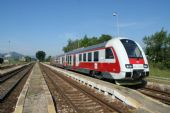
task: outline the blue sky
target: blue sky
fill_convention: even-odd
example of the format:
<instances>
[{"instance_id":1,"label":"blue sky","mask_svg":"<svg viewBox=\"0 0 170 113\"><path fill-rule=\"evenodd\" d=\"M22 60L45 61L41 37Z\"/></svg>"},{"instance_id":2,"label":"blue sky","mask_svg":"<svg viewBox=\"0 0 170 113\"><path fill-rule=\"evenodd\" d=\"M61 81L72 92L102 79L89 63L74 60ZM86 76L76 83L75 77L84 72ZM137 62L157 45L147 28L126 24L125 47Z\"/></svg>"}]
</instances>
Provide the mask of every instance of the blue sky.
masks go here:
<instances>
[{"instance_id":1,"label":"blue sky","mask_svg":"<svg viewBox=\"0 0 170 113\"><path fill-rule=\"evenodd\" d=\"M142 45L142 38L147 35L150 35L156 32L161 30L162 27L170 33L170 1L168 0L0 0L0 53L7 52L9 51L8 41L10 40L10 51L15 51L21 53L25 55L35 55L36 50L43 50L49 55L54 55L62 53L62 47L66 45L69 38L74 39L82 37L86 34L88 37L95 36L99 36L102 34L108 34L113 36L117 36L116 17L112 16L113 11L118 13L119 21L120 36L128 37L138 42Z\"/></svg>"}]
</instances>

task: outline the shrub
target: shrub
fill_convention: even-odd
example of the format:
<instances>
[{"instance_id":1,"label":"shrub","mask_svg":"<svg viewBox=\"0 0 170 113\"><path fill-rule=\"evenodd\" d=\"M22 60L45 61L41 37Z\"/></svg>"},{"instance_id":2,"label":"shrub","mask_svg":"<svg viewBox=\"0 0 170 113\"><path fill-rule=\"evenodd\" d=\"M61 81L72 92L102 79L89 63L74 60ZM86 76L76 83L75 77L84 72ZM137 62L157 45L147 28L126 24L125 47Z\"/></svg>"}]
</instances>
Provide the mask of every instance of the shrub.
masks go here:
<instances>
[{"instance_id":1,"label":"shrub","mask_svg":"<svg viewBox=\"0 0 170 113\"><path fill-rule=\"evenodd\" d=\"M163 64L168 68L170 68L170 61L167 61Z\"/></svg>"},{"instance_id":2,"label":"shrub","mask_svg":"<svg viewBox=\"0 0 170 113\"><path fill-rule=\"evenodd\" d=\"M158 68L162 70L163 69L165 69L165 67L163 63L162 62L158 62L156 65Z\"/></svg>"},{"instance_id":3,"label":"shrub","mask_svg":"<svg viewBox=\"0 0 170 113\"><path fill-rule=\"evenodd\" d=\"M2 58L0 58L0 63L1 65L4 61L4 59Z\"/></svg>"}]
</instances>

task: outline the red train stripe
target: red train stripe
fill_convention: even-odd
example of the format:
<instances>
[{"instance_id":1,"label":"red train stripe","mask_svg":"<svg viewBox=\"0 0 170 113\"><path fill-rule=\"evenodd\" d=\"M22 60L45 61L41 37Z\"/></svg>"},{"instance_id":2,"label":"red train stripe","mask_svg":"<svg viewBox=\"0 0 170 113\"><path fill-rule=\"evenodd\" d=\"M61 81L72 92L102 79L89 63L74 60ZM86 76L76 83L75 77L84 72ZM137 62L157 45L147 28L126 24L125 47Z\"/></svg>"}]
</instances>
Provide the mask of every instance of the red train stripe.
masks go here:
<instances>
[{"instance_id":1,"label":"red train stripe","mask_svg":"<svg viewBox=\"0 0 170 113\"><path fill-rule=\"evenodd\" d=\"M130 65L131 64L144 64L145 63L143 58L138 58L140 59L136 58L129 58Z\"/></svg>"},{"instance_id":2,"label":"red train stripe","mask_svg":"<svg viewBox=\"0 0 170 113\"><path fill-rule=\"evenodd\" d=\"M114 52L115 59L115 63L111 62L107 63L107 62L102 63L100 62L80 62L78 67L74 67L73 65L72 69L81 68L89 69L90 70L94 70L102 72L109 72L120 73L120 66L118 58L116 53L114 49L112 47L113 54ZM96 70L95 65L97 65L97 69Z\"/></svg>"}]
</instances>

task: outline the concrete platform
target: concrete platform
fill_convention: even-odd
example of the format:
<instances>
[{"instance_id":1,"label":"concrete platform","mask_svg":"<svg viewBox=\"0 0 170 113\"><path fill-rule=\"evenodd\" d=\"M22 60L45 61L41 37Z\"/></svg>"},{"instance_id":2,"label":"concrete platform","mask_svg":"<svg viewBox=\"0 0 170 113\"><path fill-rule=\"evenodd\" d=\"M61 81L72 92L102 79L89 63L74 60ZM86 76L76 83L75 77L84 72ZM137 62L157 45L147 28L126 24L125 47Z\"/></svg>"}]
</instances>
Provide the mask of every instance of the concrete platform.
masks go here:
<instances>
[{"instance_id":1,"label":"concrete platform","mask_svg":"<svg viewBox=\"0 0 170 113\"><path fill-rule=\"evenodd\" d=\"M25 65L21 65L14 67L2 70L0 70L0 75L2 75L13 71L17 69L21 68L26 65L30 65L28 64L23 64Z\"/></svg>"},{"instance_id":2,"label":"concrete platform","mask_svg":"<svg viewBox=\"0 0 170 113\"><path fill-rule=\"evenodd\" d=\"M149 113L168 113L170 110L170 106L164 104L158 101L144 95L135 90L120 86L107 82L90 77L79 74L65 70L58 68L46 64L42 64L52 69L53 70L57 71L64 74L65 75L70 77L73 79L78 81L83 84L91 87L94 88L99 89L97 90L102 91L107 95L112 95L113 99L116 98L120 99L122 101L127 104L136 108L138 110L135 112L140 113L144 113L142 112Z\"/></svg>"},{"instance_id":3,"label":"concrete platform","mask_svg":"<svg viewBox=\"0 0 170 113\"><path fill-rule=\"evenodd\" d=\"M23 89L18 99L16 107L14 113L56 113L54 104L52 98L52 97L49 90L47 85L42 74L39 66L37 62L34 66L32 71L28 79L27 80L26 84L25 84Z\"/></svg>"}]
</instances>

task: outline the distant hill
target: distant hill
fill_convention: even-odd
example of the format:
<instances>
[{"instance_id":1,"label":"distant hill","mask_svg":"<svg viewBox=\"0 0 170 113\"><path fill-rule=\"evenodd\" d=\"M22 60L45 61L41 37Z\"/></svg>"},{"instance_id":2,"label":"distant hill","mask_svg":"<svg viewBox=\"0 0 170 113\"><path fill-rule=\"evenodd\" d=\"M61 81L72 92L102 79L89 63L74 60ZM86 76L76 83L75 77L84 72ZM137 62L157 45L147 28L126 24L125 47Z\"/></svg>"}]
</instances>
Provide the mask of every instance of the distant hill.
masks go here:
<instances>
[{"instance_id":1,"label":"distant hill","mask_svg":"<svg viewBox=\"0 0 170 113\"><path fill-rule=\"evenodd\" d=\"M0 53L0 57L2 57L9 56L10 53L10 56L10 57L16 59L23 57L25 56L21 54L16 52L11 52L9 53L2 53L4 54Z\"/></svg>"}]
</instances>

